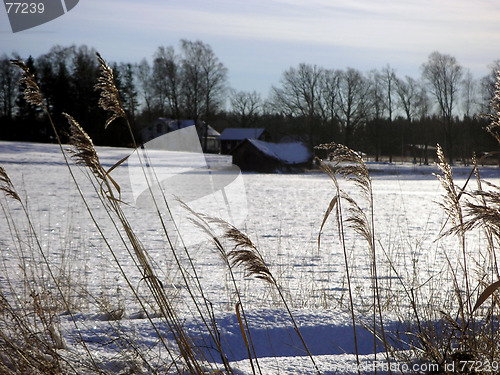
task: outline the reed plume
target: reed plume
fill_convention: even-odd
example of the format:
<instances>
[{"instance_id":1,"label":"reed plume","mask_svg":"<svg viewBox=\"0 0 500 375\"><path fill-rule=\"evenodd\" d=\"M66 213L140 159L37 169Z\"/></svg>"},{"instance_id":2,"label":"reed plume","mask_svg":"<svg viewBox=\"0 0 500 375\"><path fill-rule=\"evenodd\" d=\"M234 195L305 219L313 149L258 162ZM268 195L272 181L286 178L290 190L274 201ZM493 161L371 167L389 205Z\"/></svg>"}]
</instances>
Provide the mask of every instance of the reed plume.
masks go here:
<instances>
[{"instance_id":1,"label":"reed plume","mask_svg":"<svg viewBox=\"0 0 500 375\"><path fill-rule=\"evenodd\" d=\"M98 104L106 111L110 112L111 116L106 120L105 127L106 128L115 120L119 118L125 118L127 117L120 100L120 96L114 80L113 71L107 64L100 54L96 53L99 64L100 75L99 75L97 84L94 86L95 90L100 92L100 96Z\"/></svg>"},{"instance_id":2,"label":"reed plume","mask_svg":"<svg viewBox=\"0 0 500 375\"><path fill-rule=\"evenodd\" d=\"M453 178L453 170L446 160L442 147L438 144L437 146L438 168L441 173L435 175L438 180L446 192L443 196L443 201L440 205L452 221L453 226L458 230L463 222L463 214L460 199L462 195L462 190L455 185Z\"/></svg>"},{"instance_id":3,"label":"reed plume","mask_svg":"<svg viewBox=\"0 0 500 375\"><path fill-rule=\"evenodd\" d=\"M315 149L322 150L326 150L330 152L331 158L334 164L334 172L341 175L348 180L354 181L359 188L365 193L368 194L371 187L369 172L361 156L353 150L343 145L332 142L325 144L321 144L315 147ZM331 176L331 174L327 172Z\"/></svg>"},{"instance_id":4,"label":"reed plume","mask_svg":"<svg viewBox=\"0 0 500 375\"><path fill-rule=\"evenodd\" d=\"M482 199L478 203L468 202L466 210L467 214L467 218L465 221L464 226L466 230L471 230L475 228L485 226L491 230L495 236L500 238L500 186L485 181L481 181L492 190L480 190L473 192L474 197Z\"/></svg>"},{"instance_id":5,"label":"reed plume","mask_svg":"<svg viewBox=\"0 0 500 375\"><path fill-rule=\"evenodd\" d=\"M461 242L462 258L462 266L465 283L465 303L459 303L459 311L465 330L466 322L466 317L470 317L472 312L471 297L471 293L468 268L468 260L466 248L466 240L465 236L466 230L462 205L460 201L465 189L457 187L453 179L453 172L451 167L447 162L443 151L439 143L437 146L438 167L442 175L436 175L445 191L444 197L444 201L440 204L443 209L448 215L452 222L452 228L443 234L454 233L458 234ZM455 294L460 294L458 287Z\"/></svg>"},{"instance_id":6,"label":"reed plume","mask_svg":"<svg viewBox=\"0 0 500 375\"><path fill-rule=\"evenodd\" d=\"M277 284L262 256L255 245L248 236L232 225L226 223L227 225L224 237L230 240L235 244L232 250L228 252L228 257L231 261L231 266L234 267L243 266L246 272L246 277L254 277L265 281L271 284Z\"/></svg>"},{"instance_id":7,"label":"reed plume","mask_svg":"<svg viewBox=\"0 0 500 375\"><path fill-rule=\"evenodd\" d=\"M497 141L500 142L500 70L496 72L495 91L490 103L492 109L492 113L488 116L490 119L490 124L486 128L489 133L492 134Z\"/></svg>"},{"instance_id":8,"label":"reed plume","mask_svg":"<svg viewBox=\"0 0 500 375\"><path fill-rule=\"evenodd\" d=\"M74 147L67 150L72 154L73 159L77 165L88 167L94 175L94 176L103 181L105 180L106 174L101 164L96 150L92 140L89 136L73 117L65 113L62 114L67 118L70 126L69 136L69 143Z\"/></svg>"},{"instance_id":9,"label":"reed plume","mask_svg":"<svg viewBox=\"0 0 500 375\"><path fill-rule=\"evenodd\" d=\"M22 78L19 82L20 85L24 85L24 89L23 94L26 101L34 106L43 107L44 103L39 86L36 82L34 74L31 73L29 69L26 65L23 60L11 60L11 63L15 65L20 68L23 72Z\"/></svg>"},{"instance_id":10,"label":"reed plume","mask_svg":"<svg viewBox=\"0 0 500 375\"><path fill-rule=\"evenodd\" d=\"M15 189L13 184L4 168L0 166L0 190L4 192L7 195L20 202L21 200L18 194Z\"/></svg>"},{"instance_id":11,"label":"reed plume","mask_svg":"<svg viewBox=\"0 0 500 375\"><path fill-rule=\"evenodd\" d=\"M180 199L177 199L183 209L187 211L191 214L190 221L204 232L211 238L224 261L232 268L240 266L244 267L247 277L254 277L266 281L274 285L275 281L268 267L258 249L247 235L228 222L224 220L201 213L195 211ZM221 241L213 229L211 225L218 225L223 231L222 238L230 240L234 246L232 250L226 251Z\"/></svg>"}]
</instances>

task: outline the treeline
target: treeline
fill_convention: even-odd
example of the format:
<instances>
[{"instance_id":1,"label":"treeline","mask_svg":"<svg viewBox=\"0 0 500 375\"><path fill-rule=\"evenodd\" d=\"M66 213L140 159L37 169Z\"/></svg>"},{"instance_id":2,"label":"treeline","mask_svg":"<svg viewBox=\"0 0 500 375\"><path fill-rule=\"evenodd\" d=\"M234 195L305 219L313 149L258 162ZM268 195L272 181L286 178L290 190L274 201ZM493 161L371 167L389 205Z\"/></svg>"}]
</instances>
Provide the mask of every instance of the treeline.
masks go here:
<instances>
[{"instance_id":1,"label":"treeline","mask_svg":"<svg viewBox=\"0 0 500 375\"><path fill-rule=\"evenodd\" d=\"M332 69L304 63L284 71L278 84L272 86L268 99L257 93L237 91L230 88L226 68L209 45L199 41L181 40L178 47L158 47L151 61L144 59L139 63L110 62L123 103L139 140L142 128L158 117L203 120L221 132L225 127L265 127L276 141L287 139L299 139L313 146L319 143L335 141L378 158L383 155L390 158L409 153L440 143L450 157L467 160L472 154L495 150L495 143L484 129L489 121L478 114L488 114L500 61L492 62L489 75L477 79L451 56L434 51L423 64L420 77L399 77L391 66L362 73L354 68ZM22 58L36 76L56 124L64 135L67 124L61 113L69 113L84 126L97 145L129 145L130 137L125 128L118 123L104 131L102 125L107 115L97 107L98 97L94 87L99 72L94 50L83 45L66 47L55 46L47 53L36 58L4 54L0 59L0 138L7 140L52 141L44 115L24 101L18 82L20 74L9 60Z\"/></svg>"}]
</instances>

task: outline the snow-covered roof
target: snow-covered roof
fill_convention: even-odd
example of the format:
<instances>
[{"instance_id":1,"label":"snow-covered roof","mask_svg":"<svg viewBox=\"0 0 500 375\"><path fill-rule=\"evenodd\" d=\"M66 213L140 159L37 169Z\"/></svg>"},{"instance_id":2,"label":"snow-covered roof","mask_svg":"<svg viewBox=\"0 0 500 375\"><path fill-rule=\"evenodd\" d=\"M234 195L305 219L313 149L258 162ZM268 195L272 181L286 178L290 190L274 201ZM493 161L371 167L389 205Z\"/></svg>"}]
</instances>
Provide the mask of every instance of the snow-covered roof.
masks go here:
<instances>
[{"instance_id":1,"label":"snow-covered roof","mask_svg":"<svg viewBox=\"0 0 500 375\"><path fill-rule=\"evenodd\" d=\"M312 154L308 149L306 145L300 142L280 143L274 143L261 141L254 139L249 139L248 141L262 152L270 157L275 158L287 164L300 164L308 162L312 158Z\"/></svg>"},{"instance_id":2,"label":"snow-covered roof","mask_svg":"<svg viewBox=\"0 0 500 375\"><path fill-rule=\"evenodd\" d=\"M219 139L222 140L237 140L254 139L258 139L262 135L265 130L264 128L227 128L223 130Z\"/></svg>"}]
</instances>

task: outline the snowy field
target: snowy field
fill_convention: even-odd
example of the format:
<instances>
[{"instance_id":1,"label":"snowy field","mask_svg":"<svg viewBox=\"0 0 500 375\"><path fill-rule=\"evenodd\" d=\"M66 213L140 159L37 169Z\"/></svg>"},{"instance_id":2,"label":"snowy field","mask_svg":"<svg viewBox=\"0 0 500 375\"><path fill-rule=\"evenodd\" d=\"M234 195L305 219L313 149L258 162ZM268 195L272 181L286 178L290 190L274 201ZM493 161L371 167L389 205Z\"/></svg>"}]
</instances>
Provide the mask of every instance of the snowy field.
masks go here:
<instances>
[{"instance_id":1,"label":"snowy field","mask_svg":"<svg viewBox=\"0 0 500 375\"><path fill-rule=\"evenodd\" d=\"M132 361L114 340L118 335L147 348L153 358L163 358L157 337L132 296L106 246L92 223L65 165L58 146L8 142L0 142L0 165L4 167L28 206L43 248L55 270L67 280L78 326L71 322L68 314L60 313L58 323L67 346L63 354L69 356L82 350L77 337L83 337L91 351L107 370L125 374ZM311 352L323 374L356 374L352 325L348 302L344 257L333 215L324 226L318 250L318 234L325 212L334 193L332 181L319 171L300 174L242 174L244 189L241 197L247 213L240 227L256 244L284 292ZM406 314L408 306L400 283L425 283L433 303L449 303L450 278L446 273L446 255L452 259L458 248L454 239L437 240L446 218L438 204L443 190L432 173L438 172L435 166L396 165L370 163L373 185L377 255L386 329L391 332L398 329L397 321ZM243 272L237 272L236 277L241 292L262 374L303 374L315 372L310 360L305 354L276 292L260 280L246 278ZM162 235L156 214L149 206L136 204L129 170L125 163L111 173L121 188L121 193L130 222L154 261L165 288L172 288L183 323L192 332L209 358L218 363L193 314L174 261ZM252 374L235 312L235 298L225 266L209 241L197 234L188 246L207 298L212 306L229 358L236 373ZM359 321L368 323L371 316L371 292L370 255L364 241L351 230L346 230L346 247L350 264L355 303ZM0 277L2 288L9 282L22 284L21 254L12 236L28 231L21 211L15 201L0 198L4 215L8 212L16 226L15 230L2 214L0 221L0 242L3 267ZM121 247L106 213L81 168L75 167L76 177L108 239L117 250ZM372 373L375 358L373 336L359 324L357 335L359 352L366 373ZM109 167L129 153L127 149L97 148L103 165ZM143 283L124 249L118 253L120 263L127 271L139 291ZM366 206L350 181L341 181L343 189L354 196L362 207ZM496 184L500 174L496 167L482 168L484 177ZM464 185L471 168L461 167L455 170L457 185ZM482 237L470 240L469 251L481 253ZM120 320L109 320L109 311L120 311ZM36 259L28 259L28 266L37 269ZM228 160L215 158L211 162L224 165ZM380 345L375 359L383 359Z\"/></svg>"}]
</instances>

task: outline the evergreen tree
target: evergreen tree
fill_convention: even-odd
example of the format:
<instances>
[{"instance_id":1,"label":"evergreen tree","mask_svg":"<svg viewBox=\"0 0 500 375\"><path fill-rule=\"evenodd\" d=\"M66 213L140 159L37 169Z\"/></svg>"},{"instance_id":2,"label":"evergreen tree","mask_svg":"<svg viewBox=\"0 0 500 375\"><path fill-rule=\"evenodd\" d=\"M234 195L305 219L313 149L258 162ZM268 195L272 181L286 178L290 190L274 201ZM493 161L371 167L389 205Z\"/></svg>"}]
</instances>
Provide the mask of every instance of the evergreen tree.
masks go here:
<instances>
[{"instance_id":1,"label":"evergreen tree","mask_svg":"<svg viewBox=\"0 0 500 375\"><path fill-rule=\"evenodd\" d=\"M10 59L5 53L0 58L0 139L11 139L14 128L14 119L16 98L18 94L18 81L20 77L18 69L11 64Z\"/></svg>"},{"instance_id":2,"label":"evergreen tree","mask_svg":"<svg viewBox=\"0 0 500 375\"><path fill-rule=\"evenodd\" d=\"M95 51L94 49L89 49L85 44L77 48L72 61L73 69L71 73L71 87L73 106L73 113L71 114L87 132L96 144L102 144L104 133L103 125L105 122L105 113L98 106L99 95L94 89L99 74Z\"/></svg>"},{"instance_id":3,"label":"evergreen tree","mask_svg":"<svg viewBox=\"0 0 500 375\"><path fill-rule=\"evenodd\" d=\"M39 108L27 102L24 97L24 90L26 89L25 85L20 85L19 90L19 94L16 101L16 105L18 109L16 117L16 122L15 129L13 129L13 138L18 140L35 141L46 141L49 135L46 127L43 126L41 119L42 113ZM26 61L26 65L29 69L31 73L37 77L37 70L35 66L35 59L31 55Z\"/></svg>"}]
</instances>

